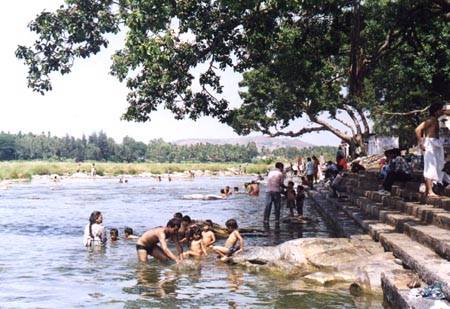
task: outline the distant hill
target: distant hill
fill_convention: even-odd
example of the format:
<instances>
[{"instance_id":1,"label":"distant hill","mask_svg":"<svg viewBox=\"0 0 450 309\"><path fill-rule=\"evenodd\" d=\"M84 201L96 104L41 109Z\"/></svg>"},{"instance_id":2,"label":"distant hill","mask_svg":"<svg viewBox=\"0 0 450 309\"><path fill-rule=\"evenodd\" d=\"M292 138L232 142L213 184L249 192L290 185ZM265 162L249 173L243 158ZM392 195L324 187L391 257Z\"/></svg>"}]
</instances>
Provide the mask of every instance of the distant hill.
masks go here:
<instances>
[{"instance_id":1,"label":"distant hill","mask_svg":"<svg viewBox=\"0 0 450 309\"><path fill-rule=\"evenodd\" d=\"M285 147L292 147L303 148L315 146L312 144L306 143L294 138L274 138L263 136L258 136L256 137L241 137L235 138L213 139L183 139L172 142L177 145L185 145L204 144L208 143L217 145L232 144L245 145L252 142L256 143L257 148L260 149L263 147L273 150L273 149Z\"/></svg>"}]
</instances>

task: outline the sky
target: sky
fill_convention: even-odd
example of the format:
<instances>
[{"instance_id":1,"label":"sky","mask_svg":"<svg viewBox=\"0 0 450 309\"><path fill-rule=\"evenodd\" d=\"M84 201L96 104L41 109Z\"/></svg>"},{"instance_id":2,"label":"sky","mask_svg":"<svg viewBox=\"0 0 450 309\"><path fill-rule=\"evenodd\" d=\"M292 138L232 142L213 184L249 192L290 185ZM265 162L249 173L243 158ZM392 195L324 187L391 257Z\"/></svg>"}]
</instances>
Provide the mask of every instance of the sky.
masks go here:
<instances>
[{"instance_id":1,"label":"sky","mask_svg":"<svg viewBox=\"0 0 450 309\"><path fill-rule=\"evenodd\" d=\"M110 56L116 50L121 48L123 36L111 37L109 48L88 59L80 59L76 61L71 73L62 77L57 74L52 76L53 90L43 96L26 87L27 67L14 55L17 45L31 45L35 38L33 33L28 30L27 25L37 14L44 10L52 11L63 4L63 0L14 0L3 3L0 12L0 24L2 43L0 49L0 112L0 131L15 133L20 131L24 133L32 132L37 134L50 131L52 135L63 136L67 134L78 137L102 130L119 143L125 135L144 142L157 138L162 138L167 141L192 138L229 138L238 136L231 128L209 117L204 117L196 121L186 120L177 121L169 111L161 109L151 115L151 121L146 123L125 122L120 119L127 107L126 97L127 87L108 73L111 63ZM222 75L225 81L224 96L235 106L240 104L238 84L241 76L227 70ZM317 145L335 145L339 143L338 139L330 133L323 132L304 135L300 140ZM308 123L303 120L297 120L292 124L292 128L300 128Z\"/></svg>"}]
</instances>

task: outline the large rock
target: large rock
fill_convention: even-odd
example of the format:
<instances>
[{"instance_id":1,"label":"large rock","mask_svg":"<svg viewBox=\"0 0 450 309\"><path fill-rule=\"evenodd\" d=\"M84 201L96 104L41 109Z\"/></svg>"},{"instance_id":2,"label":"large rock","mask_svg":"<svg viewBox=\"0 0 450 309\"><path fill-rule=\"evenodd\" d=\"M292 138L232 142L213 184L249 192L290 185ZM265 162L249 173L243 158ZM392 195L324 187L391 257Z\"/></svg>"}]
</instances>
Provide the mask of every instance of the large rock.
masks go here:
<instances>
[{"instance_id":1,"label":"large rock","mask_svg":"<svg viewBox=\"0 0 450 309\"><path fill-rule=\"evenodd\" d=\"M382 247L367 237L363 236L355 239L339 238L306 238L289 241L275 247L246 247L243 254L233 257L231 261L258 270L266 270L285 273L284 274L303 278L307 282L322 285L346 284L350 289L352 293L360 294L362 293L381 294L381 273L386 273L403 268L394 262L394 256L390 253L385 253Z\"/></svg>"}]
</instances>

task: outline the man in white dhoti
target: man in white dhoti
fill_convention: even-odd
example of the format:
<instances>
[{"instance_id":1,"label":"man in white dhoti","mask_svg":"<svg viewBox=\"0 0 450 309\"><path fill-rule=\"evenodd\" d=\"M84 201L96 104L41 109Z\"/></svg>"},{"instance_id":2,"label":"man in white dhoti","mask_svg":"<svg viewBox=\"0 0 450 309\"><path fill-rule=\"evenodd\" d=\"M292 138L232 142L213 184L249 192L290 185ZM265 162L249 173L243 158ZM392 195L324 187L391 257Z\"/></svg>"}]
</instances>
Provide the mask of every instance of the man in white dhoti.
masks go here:
<instances>
[{"instance_id":1,"label":"man in white dhoti","mask_svg":"<svg viewBox=\"0 0 450 309\"><path fill-rule=\"evenodd\" d=\"M436 195L432 190L433 182L442 182L443 172L442 172L445 162L443 145L439 138L439 126L438 119L442 114L443 105L438 103L433 103L429 109L430 117L418 126L415 131L419 146L424 154L424 174L426 189L425 195L430 196L434 196Z\"/></svg>"}]
</instances>

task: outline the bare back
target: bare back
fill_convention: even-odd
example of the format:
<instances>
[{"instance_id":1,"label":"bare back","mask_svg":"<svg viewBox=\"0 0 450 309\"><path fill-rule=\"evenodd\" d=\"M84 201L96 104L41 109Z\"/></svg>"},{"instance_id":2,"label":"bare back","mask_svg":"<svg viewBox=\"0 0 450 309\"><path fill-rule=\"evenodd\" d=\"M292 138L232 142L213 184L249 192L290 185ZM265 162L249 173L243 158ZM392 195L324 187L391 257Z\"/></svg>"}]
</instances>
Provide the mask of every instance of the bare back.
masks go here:
<instances>
[{"instance_id":1,"label":"bare back","mask_svg":"<svg viewBox=\"0 0 450 309\"><path fill-rule=\"evenodd\" d=\"M137 244L147 247L147 246L151 246L155 245L161 241L162 238L165 241L166 238L165 229L164 227L158 227L147 231L137 240Z\"/></svg>"}]
</instances>

